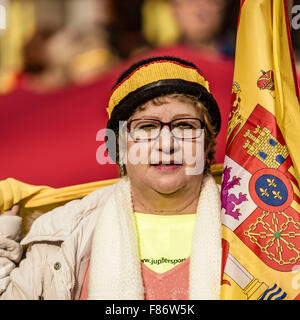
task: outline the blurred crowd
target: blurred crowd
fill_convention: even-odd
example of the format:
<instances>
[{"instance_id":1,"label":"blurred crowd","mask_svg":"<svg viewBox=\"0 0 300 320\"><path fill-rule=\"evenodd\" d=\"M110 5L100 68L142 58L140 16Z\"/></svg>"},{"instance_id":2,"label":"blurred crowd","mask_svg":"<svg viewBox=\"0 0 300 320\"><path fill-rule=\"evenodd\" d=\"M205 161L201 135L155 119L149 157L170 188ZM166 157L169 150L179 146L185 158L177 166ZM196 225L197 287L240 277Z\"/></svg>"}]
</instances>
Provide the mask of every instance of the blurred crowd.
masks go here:
<instances>
[{"instance_id":1,"label":"blurred crowd","mask_svg":"<svg viewBox=\"0 0 300 320\"><path fill-rule=\"evenodd\" d=\"M48 0L36 0L36 14L41 16L32 35L22 44L21 51L22 66L20 70L14 70L15 76L13 80L9 77L9 83L4 83L4 76L0 89L6 92L21 86L37 92L42 92L64 87L73 84L82 84L92 81L117 64L131 59L155 48L178 44L182 44L203 52L210 56L224 55L230 57L234 56L235 36L239 4L239 0L129 0L125 1L111 0L97 0L89 1L77 0L59 1L61 5L49 7ZM52 20L43 18L47 14L42 11L52 10L49 14L61 17ZM10 68L1 72L10 72L14 68ZM82 13L89 10L91 13Z\"/></svg>"},{"instance_id":2,"label":"blurred crowd","mask_svg":"<svg viewBox=\"0 0 300 320\"><path fill-rule=\"evenodd\" d=\"M216 152L216 163L222 163L224 158L228 117L231 106L231 91L233 75L236 32L240 0L37 0L6 0L10 5L11 9L18 4L24 6L29 1L33 9L33 26L29 37L25 37L20 46L20 62L17 67L0 64L0 116L1 120L0 135L1 150L5 150L0 160L0 179L11 177L33 184L43 184L58 187L118 177L117 167L99 165L96 161L96 152L98 145L96 139L97 131L105 127L107 120L106 107L108 96L117 76L134 61L143 57L169 55L177 56L190 61L197 65L205 74L211 85L211 90L219 103L222 114L222 127ZM0 34L1 53L8 49L9 36L3 30ZM18 22L14 19L8 22L8 32ZM297 35L292 40L297 43ZM26 23L19 28L25 28Z\"/></svg>"}]
</instances>

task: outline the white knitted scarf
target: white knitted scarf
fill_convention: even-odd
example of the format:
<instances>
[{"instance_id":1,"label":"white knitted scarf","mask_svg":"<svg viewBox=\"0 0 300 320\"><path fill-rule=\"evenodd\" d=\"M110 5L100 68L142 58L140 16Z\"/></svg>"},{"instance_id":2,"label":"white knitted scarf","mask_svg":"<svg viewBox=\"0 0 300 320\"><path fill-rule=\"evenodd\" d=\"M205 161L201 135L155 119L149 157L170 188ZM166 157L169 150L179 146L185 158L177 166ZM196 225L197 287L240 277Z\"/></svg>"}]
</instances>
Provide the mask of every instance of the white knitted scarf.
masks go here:
<instances>
[{"instance_id":1,"label":"white knitted scarf","mask_svg":"<svg viewBox=\"0 0 300 320\"><path fill-rule=\"evenodd\" d=\"M97 300L144 300L144 292L138 248L138 244L131 197L130 183L128 178L123 178L116 184L113 192L100 210L98 221L95 228L91 256L89 276L88 299ZM208 175L203 180L199 199L190 261L189 296L190 300L218 300L220 293L221 271L221 223L220 214L221 210L219 189L212 176Z\"/></svg>"}]
</instances>

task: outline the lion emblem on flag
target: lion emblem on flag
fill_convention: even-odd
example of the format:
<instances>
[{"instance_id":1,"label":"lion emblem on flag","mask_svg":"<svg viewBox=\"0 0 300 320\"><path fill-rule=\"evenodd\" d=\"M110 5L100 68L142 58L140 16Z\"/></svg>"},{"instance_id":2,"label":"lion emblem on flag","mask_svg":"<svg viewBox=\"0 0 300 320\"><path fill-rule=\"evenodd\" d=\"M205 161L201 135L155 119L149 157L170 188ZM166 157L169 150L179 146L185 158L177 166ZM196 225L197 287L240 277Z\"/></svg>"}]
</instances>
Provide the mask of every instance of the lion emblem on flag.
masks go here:
<instances>
[{"instance_id":1,"label":"lion emblem on flag","mask_svg":"<svg viewBox=\"0 0 300 320\"><path fill-rule=\"evenodd\" d=\"M226 209L225 210L225 214L231 216L235 219L239 220L239 216L241 215L240 210L241 209L235 207L243 202L248 200L246 196L247 195L240 192L238 198L234 193L230 193L230 189L233 189L236 185L240 185L240 180L241 178L234 176L231 178L230 173L232 169L232 168L226 166L224 169L222 185L221 198L221 202L222 208Z\"/></svg>"}]
</instances>

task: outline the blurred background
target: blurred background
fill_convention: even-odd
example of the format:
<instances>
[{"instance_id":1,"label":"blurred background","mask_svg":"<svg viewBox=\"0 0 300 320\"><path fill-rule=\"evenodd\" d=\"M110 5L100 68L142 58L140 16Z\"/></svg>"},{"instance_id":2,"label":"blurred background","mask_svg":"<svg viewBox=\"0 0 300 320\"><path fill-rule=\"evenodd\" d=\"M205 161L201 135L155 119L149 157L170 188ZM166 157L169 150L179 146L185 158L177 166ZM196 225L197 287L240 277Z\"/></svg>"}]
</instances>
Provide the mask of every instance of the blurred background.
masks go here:
<instances>
[{"instance_id":1,"label":"blurred background","mask_svg":"<svg viewBox=\"0 0 300 320\"><path fill-rule=\"evenodd\" d=\"M0 66L1 80L0 89L2 93L7 92L16 86L18 82L24 82L33 89L40 90L54 89L73 83L84 83L93 79L116 64L157 47L168 46L180 43L203 50L210 54L222 54L230 56L234 56L235 36L239 4L239 0L118 0L0 0Z\"/></svg>"},{"instance_id":2,"label":"blurred background","mask_svg":"<svg viewBox=\"0 0 300 320\"><path fill-rule=\"evenodd\" d=\"M0 179L11 177L33 184L42 184L58 187L118 177L118 172L115 165L100 165L96 160L96 154L101 142L96 139L98 131L106 126L107 119L106 108L109 93L118 75L133 62L137 59L161 55L171 55L189 60L199 67L210 82L211 90L219 104L222 114L222 126L216 153L216 163L222 163L225 150L228 117L231 106L231 92L234 62L235 41L240 0L0 0L0 143L2 154L0 158ZM296 30L292 35L296 56L298 62L300 44L299 37L300 31Z\"/></svg>"}]
</instances>

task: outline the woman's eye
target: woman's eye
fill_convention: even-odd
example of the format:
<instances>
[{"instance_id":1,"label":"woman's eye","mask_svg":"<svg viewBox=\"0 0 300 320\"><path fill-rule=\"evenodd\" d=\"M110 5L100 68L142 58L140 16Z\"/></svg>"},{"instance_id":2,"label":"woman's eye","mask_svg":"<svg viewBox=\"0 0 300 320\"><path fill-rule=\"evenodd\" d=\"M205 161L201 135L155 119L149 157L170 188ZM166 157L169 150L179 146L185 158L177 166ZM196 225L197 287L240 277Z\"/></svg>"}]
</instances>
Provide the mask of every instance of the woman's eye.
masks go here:
<instances>
[{"instance_id":1,"label":"woman's eye","mask_svg":"<svg viewBox=\"0 0 300 320\"><path fill-rule=\"evenodd\" d=\"M148 125L143 125L138 128L140 130L152 130L157 128L158 127L152 124L146 124Z\"/></svg>"},{"instance_id":2,"label":"woman's eye","mask_svg":"<svg viewBox=\"0 0 300 320\"><path fill-rule=\"evenodd\" d=\"M195 126L193 124L185 122L181 122L179 123L175 123L177 124L173 127L180 129L195 129Z\"/></svg>"},{"instance_id":3,"label":"woman's eye","mask_svg":"<svg viewBox=\"0 0 300 320\"><path fill-rule=\"evenodd\" d=\"M138 124L137 124L135 128L134 129L134 130L138 130L147 131L155 130L160 126L154 123L140 123Z\"/></svg>"}]
</instances>

